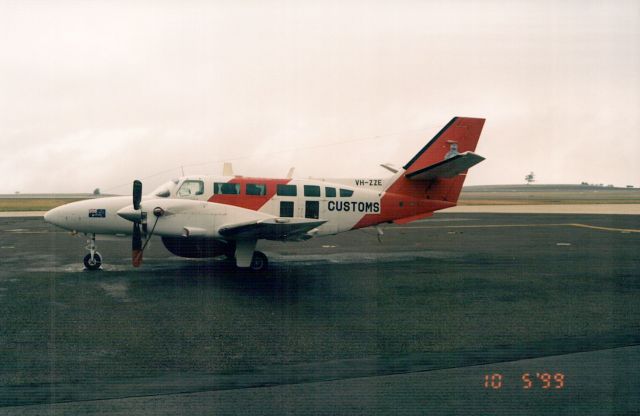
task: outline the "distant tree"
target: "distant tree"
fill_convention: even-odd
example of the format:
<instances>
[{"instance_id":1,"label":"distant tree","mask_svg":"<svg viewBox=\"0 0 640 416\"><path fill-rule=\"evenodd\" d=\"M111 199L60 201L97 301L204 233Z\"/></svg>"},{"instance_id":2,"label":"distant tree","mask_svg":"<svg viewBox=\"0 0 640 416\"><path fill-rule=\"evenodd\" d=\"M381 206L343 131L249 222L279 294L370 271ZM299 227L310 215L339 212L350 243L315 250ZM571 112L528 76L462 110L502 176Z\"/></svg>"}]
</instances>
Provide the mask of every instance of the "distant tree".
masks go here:
<instances>
[{"instance_id":1,"label":"distant tree","mask_svg":"<svg viewBox=\"0 0 640 416\"><path fill-rule=\"evenodd\" d=\"M581 182L581 185L586 185L584 186L589 185L588 182L583 182L585 181Z\"/></svg>"},{"instance_id":2,"label":"distant tree","mask_svg":"<svg viewBox=\"0 0 640 416\"><path fill-rule=\"evenodd\" d=\"M93 192L93 196L94 194L95 196L100 195L100 188L95 188Z\"/></svg>"},{"instance_id":3,"label":"distant tree","mask_svg":"<svg viewBox=\"0 0 640 416\"><path fill-rule=\"evenodd\" d=\"M533 182L535 182L535 177L534 172L531 172L525 176L525 181L526 179L527 184L529 184Z\"/></svg>"}]
</instances>

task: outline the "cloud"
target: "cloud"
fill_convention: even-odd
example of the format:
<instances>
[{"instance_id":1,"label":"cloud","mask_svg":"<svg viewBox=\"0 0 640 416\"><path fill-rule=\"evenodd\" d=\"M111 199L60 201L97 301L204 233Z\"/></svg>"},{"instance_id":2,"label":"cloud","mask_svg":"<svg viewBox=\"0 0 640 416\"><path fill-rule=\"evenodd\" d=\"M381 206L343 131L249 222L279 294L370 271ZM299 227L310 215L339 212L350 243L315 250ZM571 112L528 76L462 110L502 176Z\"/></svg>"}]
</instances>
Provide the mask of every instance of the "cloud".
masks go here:
<instances>
[{"instance_id":1,"label":"cloud","mask_svg":"<svg viewBox=\"0 0 640 416\"><path fill-rule=\"evenodd\" d=\"M125 3L102 2L76 3L4 2L0 8L0 174L12 180L0 185L0 192L73 192L99 187L127 193L132 178L148 178L151 185L178 175L182 165L187 173L218 173L223 160L233 159L238 173L280 177L294 164L300 176L344 176L380 175L379 162L403 164L454 115L487 117L487 123L477 151L488 158L469 175L469 183L519 183L527 172L534 169L541 182L578 182L582 180L620 184L635 183L640 176L632 156L640 151L637 137L640 109L640 16L635 2L425 2L214 2L139 2Z\"/></svg>"}]
</instances>

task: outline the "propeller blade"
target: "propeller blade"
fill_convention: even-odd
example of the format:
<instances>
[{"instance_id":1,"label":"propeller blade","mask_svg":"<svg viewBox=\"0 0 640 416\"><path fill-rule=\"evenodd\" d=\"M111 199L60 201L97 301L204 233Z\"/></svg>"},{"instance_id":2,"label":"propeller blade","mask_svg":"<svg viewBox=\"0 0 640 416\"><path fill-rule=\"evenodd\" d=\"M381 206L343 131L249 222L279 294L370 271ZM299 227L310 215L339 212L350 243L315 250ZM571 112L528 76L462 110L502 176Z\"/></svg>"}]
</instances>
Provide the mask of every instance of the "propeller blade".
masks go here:
<instances>
[{"instance_id":1,"label":"propeller blade","mask_svg":"<svg viewBox=\"0 0 640 416\"><path fill-rule=\"evenodd\" d=\"M141 250L137 251L134 251L132 254L132 265L135 267L139 267L142 263L143 255L143 251Z\"/></svg>"},{"instance_id":2,"label":"propeller blade","mask_svg":"<svg viewBox=\"0 0 640 416\"><path fill-rule=\"evenodd\" d=\"M139 210L140 208L140 203L142 195L142 183L138 180L134 180L133 185L133 206L135 210Z\"/></svg>"},{"instance_id":3,"label":"propeller blade","mask_svg":"<svg viewBox=\"0 0 640 416\"><path fill-rule=\"evenodd\" d=\"M142 248L142 234L140 229L140 225L139 223L135 223L133 224L132 243L132 249L135 250L141 250Z\"/></svg>"},{"instance_id":4,"label":"propeller blade","mask_svg":"<svg viewBox=\"0 0 640 416\"><path fill-rule=\"evenodd\" d=\"M142 252L143 254L142 245L142 235L140 229L140 223L133 223L132 246L132 263L134 267L139 267L142 262Z\"/></svg>"}]
</instances>

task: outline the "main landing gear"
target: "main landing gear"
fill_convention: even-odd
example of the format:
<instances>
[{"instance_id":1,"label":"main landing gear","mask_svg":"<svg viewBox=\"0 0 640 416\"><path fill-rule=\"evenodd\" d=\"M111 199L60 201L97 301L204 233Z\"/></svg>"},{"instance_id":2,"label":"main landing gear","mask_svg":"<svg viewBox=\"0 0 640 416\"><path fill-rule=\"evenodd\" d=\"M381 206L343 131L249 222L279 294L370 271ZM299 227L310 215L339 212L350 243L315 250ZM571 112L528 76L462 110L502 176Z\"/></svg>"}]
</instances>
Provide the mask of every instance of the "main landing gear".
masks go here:
<instances>
[{"instance_id":1,"label":"main landing gear","mask_svg":"<svg viewBox=\"0 0 640 416\"><path fill-rule=\"evenodd\" d=\"M95 234L91 234L90 238L87 240L87 244L86 249L90 251L84 258L84 265L87 270L97 270L101 267L102 261L101 255L96 251Z\"/></svg>"},{"instance_id":2,"label":"main landing gear","mask_svg":"<svg viewBox=\"0 0 640 416\"><path fill-rule=\"evenodd\" d=\"M268 265L268 259L264 253L255 250L257 240L249 239L240 239L233 242L233 255L235 258L236 267L248 269L255 272L260 272L265 271Z\"/></svg>"},{"instance_id":3,"label":"main landing gear","mask_svg":"<svg viewBox=\"0 0 640 416\"><path fill-rule=\"evenodd\" d=\"M252 259L249 267L252 271L257 272L261 272L266 270L268 266L268 260L267 256L263 253L259 251L254 251Z\"/></svg>"}]
</instances>

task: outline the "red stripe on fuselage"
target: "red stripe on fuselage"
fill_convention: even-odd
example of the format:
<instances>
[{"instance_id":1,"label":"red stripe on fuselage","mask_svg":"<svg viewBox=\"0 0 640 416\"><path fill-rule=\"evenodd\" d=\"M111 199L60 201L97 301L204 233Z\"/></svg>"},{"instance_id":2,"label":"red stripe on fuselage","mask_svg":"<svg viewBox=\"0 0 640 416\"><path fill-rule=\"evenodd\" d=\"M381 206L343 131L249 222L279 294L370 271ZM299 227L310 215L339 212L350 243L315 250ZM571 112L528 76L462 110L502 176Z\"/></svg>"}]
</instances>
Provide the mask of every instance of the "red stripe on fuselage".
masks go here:
<instances>
[{"instance_id":1,"label":"red stripe on fuselage","mask_svg":"<svg viewBox=\"0 0 640 416\"><path fill-rule=\"evenodd\" d=\"M352 229L362 228L387 222L391 222L402 218L415 217L421 214L429 213L434 211L451 207L456 205L455 203L411 197L405 194L400 194L387 191L381 198L381 209L379 214L366 214L356 223Z\"/></svg>"},{"instance_id":2,"label":"red stripe on fuselage","mask_svg":"<svg viewBox=\"0 0 640 416\"><path fill-rule=\"evenodd\" d=\"M292 179L280 179L254 178L236 177L227 182L241 185L241 189L240 194L214 194L207 201L236 206L257 211L261 209L276 193L276 188L278 184L288 184ZM253 184L266 184L266 195L246 195L246 183Z\"/></svg>"}]
</instances>

